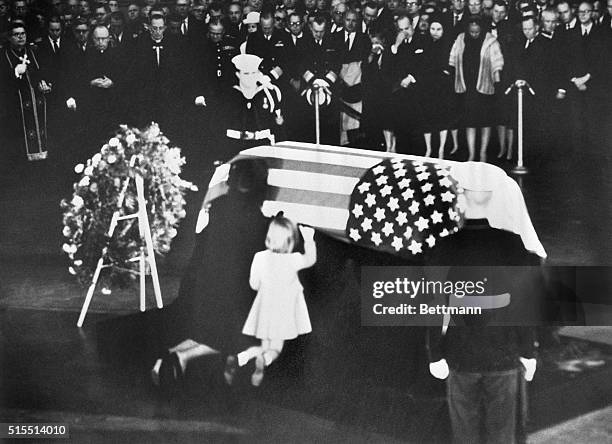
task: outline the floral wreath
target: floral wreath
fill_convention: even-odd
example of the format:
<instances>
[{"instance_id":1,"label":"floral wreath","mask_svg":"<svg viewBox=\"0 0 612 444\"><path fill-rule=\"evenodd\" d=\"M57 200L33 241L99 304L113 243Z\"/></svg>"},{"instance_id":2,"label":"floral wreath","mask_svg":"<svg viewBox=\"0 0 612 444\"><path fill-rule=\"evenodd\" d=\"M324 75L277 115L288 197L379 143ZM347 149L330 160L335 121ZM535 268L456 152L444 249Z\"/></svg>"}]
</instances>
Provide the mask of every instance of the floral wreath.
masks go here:
<instances>
[{"instance_id":1,"label":"floral wreath","mask_svg":"<svg viewBox=\"0 0 612 444\"><path fill-rule=\"evenodd\" d=\"M154 251L161 256L169 252L172 240L177 234L177 225L186 216L184 195L187 190L197 191L197 186L180 178L181 168L186 162L179 147L169 147L169 141L160 130L157 124L153 123L143 131L123 125L115 135L91 158L84 164L77 164L73 170L81 177L73 186L72 200L63 199L60 205L63 212L63 235L66 239L62 248L72 262L68 269L83 285L91 282L97 263L105 250L104 265L111 271L102 277L104 286L116 285L125 286L138 277L138 262L134 259L139 257L143 243L138 227L138 218L133 218L119 222L112 237L107 236L113 213L118 209L119 197L125 187L125 196L121 210L123 215L136 213L138 208L135 182L133 178L135 174L142 175L144 182L144 191Z\"/></svg>"}]
</instances>

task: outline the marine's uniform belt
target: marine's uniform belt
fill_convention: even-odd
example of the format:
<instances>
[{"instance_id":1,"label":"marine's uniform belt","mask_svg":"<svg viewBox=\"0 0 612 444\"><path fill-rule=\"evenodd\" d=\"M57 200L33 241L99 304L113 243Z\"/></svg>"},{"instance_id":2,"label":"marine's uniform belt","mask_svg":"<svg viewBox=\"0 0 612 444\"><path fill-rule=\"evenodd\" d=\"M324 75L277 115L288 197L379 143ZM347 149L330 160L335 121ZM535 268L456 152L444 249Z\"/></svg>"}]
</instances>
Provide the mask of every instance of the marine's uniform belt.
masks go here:
<instances>
[{"instance_id":1,"label":"marine's uniform belt","mask_svg":"<svg viewBox=\"0 0 612 444\"><path fill-rule=\"evenodd\" d=\"M226 136L230 138L244 140L256 140L269 139L273 138L272 132L268 129L252 132L254 131L244 131L228 129L226 132Z\"/></svg>"}]
</instances>

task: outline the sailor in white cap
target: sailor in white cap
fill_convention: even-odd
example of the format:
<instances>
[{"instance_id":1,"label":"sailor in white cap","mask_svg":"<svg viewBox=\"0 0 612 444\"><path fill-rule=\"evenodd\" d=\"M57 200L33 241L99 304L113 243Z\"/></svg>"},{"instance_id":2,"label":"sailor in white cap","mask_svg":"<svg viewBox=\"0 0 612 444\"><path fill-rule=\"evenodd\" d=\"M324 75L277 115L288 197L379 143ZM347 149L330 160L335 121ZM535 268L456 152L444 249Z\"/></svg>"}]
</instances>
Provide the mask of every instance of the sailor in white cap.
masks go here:
<instances>
[{"instance_id":1,"label":"sailor in white cap","mask_svg":"<svg viewBox=\"0 0 612 444\"><path fill-rule=\"evenodd\" d=\"M275 138L284 122L280 107L281 93L277 86L272 84L269 77L264 75L259 69L262 59L257 56L249 54L239 54L233 58L232 62L236 68L236 75L238 79L238 84L234 85L223 105L223 116L225 124L225 140L222 144L224 148L221 160L227 160L242 150L253 146L262 145L275 142Z\"/></svg>"}]
</instances>

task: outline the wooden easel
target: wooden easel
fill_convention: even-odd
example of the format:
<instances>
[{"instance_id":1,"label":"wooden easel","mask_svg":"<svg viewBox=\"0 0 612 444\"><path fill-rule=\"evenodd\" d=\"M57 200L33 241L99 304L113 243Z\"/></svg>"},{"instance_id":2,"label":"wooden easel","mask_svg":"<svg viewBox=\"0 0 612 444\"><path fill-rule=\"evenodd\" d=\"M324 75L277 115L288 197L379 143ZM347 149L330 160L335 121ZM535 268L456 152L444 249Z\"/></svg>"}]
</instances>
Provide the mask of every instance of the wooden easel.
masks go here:
<instances>
[{"instance_id":1,"label":"wooden easel","mask_svg":"<svg viewBox=\"0 0 612 444\"><path fill-rule=\"evenodd\" d=\"M140 291L140 311L144 313L146 304L145 297L146 293L145 282L145 262L148 262L151 272L157 306L159 308L163 308L161 292L153 247L151 232L146 209L146 200L144 194L144 181L141 175L136 173L134 176L137 192L137 201L138 209L136 213L121 216L124 200L131 177L128 176L125 180L118 199L117 208L113 214L107 235L111 239L119 221L137 218L138 220L139 232L144 244L141 248L139 256L131 259L130 262L139 262ZM90 304L102 269L112 266L103 262L106 256L108 247L105 246L99 259L81 311L77 324L78 327L82 327L88 308ZM133 168L139 156L132 156L129 167Z\"/></svg>"}]
</instances>

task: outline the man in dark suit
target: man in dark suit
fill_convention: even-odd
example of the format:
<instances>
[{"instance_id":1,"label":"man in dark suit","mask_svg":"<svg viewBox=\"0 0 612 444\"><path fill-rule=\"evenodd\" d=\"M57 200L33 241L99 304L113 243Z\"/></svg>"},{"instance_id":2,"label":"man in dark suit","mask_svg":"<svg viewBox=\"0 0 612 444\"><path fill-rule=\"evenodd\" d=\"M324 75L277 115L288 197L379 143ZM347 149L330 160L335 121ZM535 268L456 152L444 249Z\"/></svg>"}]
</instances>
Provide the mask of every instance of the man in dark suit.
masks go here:
<instances>
[{"instance_id":1,"label":"man in dark suit","mask_svg":"<svg viewBox=\"0 0 612 444\"><path fill-rule=\"evenodd\" d=\"M512 62L510 66L511 70L506 78L509 85L520 80L527 81L535 93L535 96L524 90L523 120L525 131L524 137L528 147L534 147L529 151L536 156L544 155L543 148L551 139L551 132L554 131L553 110L555 91L554 85L550 81L553 74L552 41L540 34L538 22L535 16L525 17L522 23L522 38L517 40L512 51ZM512 111L516 117L516 92L512 92Z\"/></svg>"},{"instance_id":2,"label":"man in dark suit","mask_svg":"<svg viewBox=\"0 0 612 444\"><path fill-rule=\"evenodd\" d=\"M62 38L63 27L58 17L50 17L47 27L47 37L38 44L38 55L41 69L44 73L44 77L51 83L52 89L46 96L47 106L47 115L48 135L52 142L61 144L64 131L68 130L65 120L66 108L63 98L62 89L65 85L62 85L63 75L63 63L67 63L66 56L66 49L64 45L68 46L69 42Z\"/></svg>"},{"instance_id":3,"label":"man in dark suit","mask_svg":"<svg viewBox=\"0 0 612 444\"><path fill-rule=\"evenodd\" d=\"M227 33L237 39L241 42L246 38L246 26L244 26L242 22L243 18L243 12L241 3L237 1L234 1L228 5L227 15L229 22L229 26L227 30Z\"/></svg>"},{"instance_id":4,"label":"man in dark suit","mask_svg":"<svg viewBox=\"0 0 612 444\"><path fill-rule=\"evenodd\" d=\"M410 17L404 14L398 17L397 22L398 33L395 42L391 47L393 80L392 92L394 107L398 119L395 123L397 139L397 152L417 152L421 147L412 146L411 140L414 132L419 128L420 122L420 107L422 78L425 73L424 66L424 55L425 41L416 35Z\"/></svg>"},{"instance_id":5,"label":"man in dark suit","mask_svg":"<svg viewBox=\"0 0 612 444\"><path fill-rule=\"evenodd\" d=\"M379 3L372 0L367 3L364 8L363 13L362 32L367 35L373 35L378 33L382 33L389 39L394 29L394 23L393 18L387 10L381 9ZM385 15L380 11L386 11Z\"/></svg>"},{"instance_id":6,"label":"man in dark suit","mask_svg":"<svg viewBox=\"0 0 612 444\"><path fill-rule=\"evenodd\" d=\"M445 29L450 29L449 33L450 39L454 41L459 34L464 31L465 25L465 20L467 16L464 11L465 9L465 0L452 0L450 9L445 15L446 20Z\"/></svg>"},{"instance_id":7,"label":"man in dark suit","mask_svg":"<svg viewBox=\"0 0 612 444\"><path fill-rule=\"evenodd\" d=\"M194 106L206 106L205 95L201 92L194 92L197 86L190 75L189 66L175 39L170 36L166 36L166 25L165 18L161 15L153 14L149 21L149 34L144 34L139 38L129 78L133 94L133 115L137 124L141 126L148 124L152 121L159 123L160 127L168 136L172 140L178 144L183 134L185 122L182 116L189 114L189 109L196 110Z\"/></svg>"},{"instance_id":8,"label":"man in dark suit","mask_svg":"<svg viewBox=\"0 0 612 444\"><path fill-rule=\"evenodd\" d=\"M84 116L87 128L86 149L92 153L100 148L102 142L110 136L113 130L120 122L121 115L120 110L124 108L117 103L118 97L117 93L122 82L121 73L122 68L118 63L114 49L110 47L110 35L107 27L103 25L97 25L92 32L92 39L93 45L86 49L84 61L77 73L77 84L68 86L67 90L74 101L76 110ZM74 86L74 92L70 92Z\"/></svg>"},{"instance_id":9,"label":"man in dark suit","mask_svg":"<svg viewBox=\"0 0 612 444\"><path fill-rule=\"evenodd\" d=\"M359 137L359 121L362 109L361 65L367 58L370 52L371 43L368 36L358 31L358 26L360 19L360 14L356 11L350 10L345 14L344 25L344 31L334 34L332 38L341 67L339 78L341 87L340 96L342 102L340 144L354 144Z\"/></svg>"},{"instance_id":10,"label":"man in dark suit","mask_svg":"<svg viewBox=\"0 0 612 444\"><path fill-rule=\"evenodd\" d=\"M574 146L578 146L591 131L597 131L598 109L600 105L598 100L606 84L605 73L606 56L605 37L602 33L601 28L597 28L592 19L593 4L588 1L582 1L578 7L578 23L573 29L569 29L560 34L562 52L560 61L562 76L559 80L559 84L557 98L564 99L567 95L568 107L568 122L572 129L572 141Z\"/></svg>"}]
</instances>

